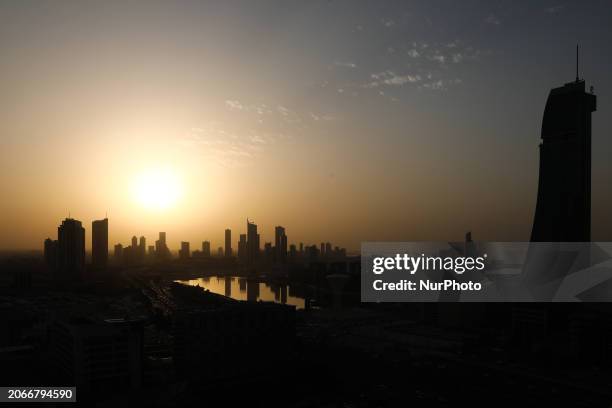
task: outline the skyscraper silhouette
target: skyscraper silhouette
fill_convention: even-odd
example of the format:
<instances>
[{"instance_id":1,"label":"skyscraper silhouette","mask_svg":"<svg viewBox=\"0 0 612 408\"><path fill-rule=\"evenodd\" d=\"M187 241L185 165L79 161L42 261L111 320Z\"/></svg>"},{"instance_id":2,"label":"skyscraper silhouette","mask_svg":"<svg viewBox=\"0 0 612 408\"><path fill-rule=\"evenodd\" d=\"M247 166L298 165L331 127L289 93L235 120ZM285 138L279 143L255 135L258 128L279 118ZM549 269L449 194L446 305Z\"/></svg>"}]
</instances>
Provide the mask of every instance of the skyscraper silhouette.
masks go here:
<instances>
[{"instance_id":1,"label":"skyscraper silhouette","mask_svg":"<svg viewBox=\"0 0 612 408\"><path fill-rule=\"evenodd\" d=\"M208 257L210 257L211 256L210 243L209 241L203 241L202 244L202 250L203 256Z\"/></svg>"},{"instance_id":2,"label":"skyscraper silhouette","mask_svg":"<svg viewBox=\"0 0 612 408\"><path fill-rule=\"evenodd\" d=\"M596 96L585 91L585 82L577 77L576 81L551 90L544 111L541 134L538 194L531 241L538 242L590 242L591 214L591 113L596 110Z\"/></svg>"},{"instance_id":3,"label":"skyscraper silhouette","mask_svg":"<svg viewBox=\"0 0 612 408\"><path fill-rule=\"evenodd\" d=\"M247 220L247 264L252 264L257 257L258 257L260 248L259 235L257 232L257 225Z\"/></svg>"},{"instance_id":4,"label":"skyscraper silhouette","mask_svg":"<svg viewBox=\"0 0 612 408\"><path fill-rule=\"evenodd\" d=\"M57 277L61 280L72 280L84 278L85 266L85 230L82 226L81 222L71 218L66 218L58 228L58 270Z\"/></svg>"},{"instance_id":5,"label":"skyscraper silhouette","mask_svg":"<svg viewBox=\"0 0 612 408\"><path fill-rule=\"evenodd\" d=\"M142 236L139 239L138 258L138 262L143 262L145 258L146 254L146 237Z\"/></svg>"},{"instance_id":6,"label":"skyscraper silhouette","mask_svg":"<svg viewBox=\"0 0 612 408\"><path fill-rule=\"evenodd\" d=\"M232 255L231 236L231 229L226 229L225 232L225 256L227 257L231 257Z\"/></svg>"},{"instance_id":7,"label":"skyscraper silhouette","mask_svg":"<svg viewBox=\"0 0 612 408\"><path fill-rule=\"evenodd\" d=\"M94 220L92 223L92 267L95 269L106 269L108 262L108 219L106 218L102 220Z\"/></svg>"},{"instance_id":8,"label":"skyscraper silhouette","mask_svg":"<svg viewBox=\"0 0 612 408\"><path fill-rule=\"evenodd\" d=\"M247 250L247 239L246 234L240 234L238 245L238 251L237 255L239 260L242 262L246 262L247 254L246 256Z\"/></svg>"},{"instance_id":9,"label":"skyscraper silhouette","mask_svg":"<svg viewBox=\"0 0 612 408\"><path fill-rule=\"evenodd\" d=\"M181 248L179 252L179 258L182 259L188 259L190 256L190 243L185 241L181 242Z\"/></svg>"},{"instance_id":10,"label":"skyscraper silhouette","mask_svg":"<svg viewBox=\"0 0 612 408\"><path fill-rule=\"evenodd\" d=\"M48 268L52 270L56 269L58 265L58 241L47 238L44 242L44 254L45 262Z\"/></svg>"},{"instance_id":11,"label":"skyscraper silhouette","mask_svg":"<svg viewBox=\"0 0 612 408\"><path fill-rule=\"evenodd\" d=\"M156 254L158 259L165 260L171 258L171 255L166 242L166 232L159 232L159 236L158 240L156 240L155 244L156 250Z\"/></svg>"},{"instance_id":12,"label":"skyscraper silhouette","mask_svg":"<svg viewBox=\"0 0 612 408\"><path fill-rule=\"evenodd\" d=\"M121 265L123 262L123 245L119 243L114 246L114 261L116 265Z\"/></svg>"},{"instance_id":13,"label":"skyscraper silhouette","mask_svg":"<svg viewBox=\"0 0 612 408\"><path fill-rule=\"evenodd\" d=\"M276 261L283 264L286 260L287 250L287 237L285 233L285 228L281 226L275 226L275 247Z\"/></svg>"}]
</instances>

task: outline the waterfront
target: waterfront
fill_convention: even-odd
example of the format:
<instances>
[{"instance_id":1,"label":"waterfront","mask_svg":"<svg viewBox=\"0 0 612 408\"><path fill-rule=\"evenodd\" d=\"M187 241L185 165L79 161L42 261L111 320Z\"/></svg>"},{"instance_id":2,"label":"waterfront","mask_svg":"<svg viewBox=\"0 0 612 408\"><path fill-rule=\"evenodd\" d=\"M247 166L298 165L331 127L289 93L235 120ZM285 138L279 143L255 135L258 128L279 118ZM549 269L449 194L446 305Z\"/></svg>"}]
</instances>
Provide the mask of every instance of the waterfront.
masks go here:
<instances>
[{"instance_id":1,"label":"waterfront","mask_svg":"<svg viewBox=\"0 0 612 408\"><path fill-rule=\"evenodd\" d=\"M269 301L296 306L297 309L304 309L305 305L305 298L297 294L290 285L284 285L248 279L243 277L226 276L209 276L187 280L176 280L176 282L193 286L199 286L211 292L223 295L237 300L246 301Z\"/></svg>"}]
</instances>

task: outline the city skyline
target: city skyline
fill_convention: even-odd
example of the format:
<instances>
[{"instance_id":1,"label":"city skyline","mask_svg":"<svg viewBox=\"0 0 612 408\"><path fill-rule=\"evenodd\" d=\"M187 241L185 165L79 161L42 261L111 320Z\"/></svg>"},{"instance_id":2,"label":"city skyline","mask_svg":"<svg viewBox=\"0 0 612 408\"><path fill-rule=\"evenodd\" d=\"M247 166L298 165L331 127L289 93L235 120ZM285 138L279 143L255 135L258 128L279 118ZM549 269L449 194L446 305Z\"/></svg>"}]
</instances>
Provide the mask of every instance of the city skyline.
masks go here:
<instances>
[{"instance_id":1,"label":"city skyline","mask_svg":"<svg viewBox=\"0 0 612 408\"><path fill-rule=\"evenodd\" d=\"M210 247L215 245L208 239L197 241L202 243L201 250L197 250L197 245L191 248L191 241L184 241L178 238L179 245L175 248L167 244L167 232L163 231L156 233L159 237L155 246L146 246L147 237L134 235L130 239L131 243L125 246L121 241L112 243L115 254L111 256L109 240L109 219L93 220L91 230L82 227L82 221L69 217L63 220L58 230L58 238L47 237L41 245L48 264L54 264L56 259L49 261L49 254L53 251L52 257L56 258L58 249L48 247L53 245L57 246L60 239L60 232L65 224L78 225L83 231L78 239L84 242L78 247L91 256L90 262L93 270L103 270L108 266L110 257L122 258L126 249L138 251L139 262L143 261L146 256L156 255L159 259L159 254L170 250L170 256L176 256L180 258L190 258L193 252L197 252L206 257L240 257L238 250L234 251L234 244L239 248L242 237L237 239L235 243L231 242L232 230L228 228L224 228L224 240L217 253L213 255ZM260 241L260 236L257 232L257 224L247 219L247 234L238 234L239 237L243 235L248 236L249 227L252 232L250 244L246 241L246 245L252 245L252 249L246 250L259 252L255 257L260 256L269 244L272 249L275 262L284 263L292 250L302 253L310 247L319 247L319 242L289 241L286 234L286 228L278 225L274 227L274 241ZM329 253L339 250L346 252L346 248L332 245L331 241L320 241L321 254ZM87 245L89 235L90 246Z\"/></svg>"},{"instance_id":2,"label":"city skyline","mask_svg":"<svg viewBox=\"0 0 612 408\"><path fill-rule=\"evenodd\" d=\"M461 239L468 230L480 239L494 241L529 241L537 198L539 136L547 90L574 79L574 46L581 43L581 75L601 98L592 128L592 240L610 240L612 197L609 187L612 120L606 95L612 94L609 28L597 18L608 10L605 2L578 3L475 2L470 9L444 1L446 14L428 3L389 2L378 6L362 3L324 2L285 6L281 2L222 4L148 2L146 6L108 2L88 7L69 2L52 5L26 1L0 4L1 45L6 61L0 80L9 97L0 102L2 139L0 187L9 199L0 203L0 214L5 233L0 238L0 250L37 249L68 213L87 224L107 213L112 222L109 243L127 242L134 232L152 238L160 231L168 232L170 246L209 239L215 248L224 245L224 227L239 232L246 215L267 226L288 225L292 242L319 242L321 236L354 252L362 241L445 241ZM272 227L260 232L262 242L276 242Z\"/></svg>"}]
</instances>

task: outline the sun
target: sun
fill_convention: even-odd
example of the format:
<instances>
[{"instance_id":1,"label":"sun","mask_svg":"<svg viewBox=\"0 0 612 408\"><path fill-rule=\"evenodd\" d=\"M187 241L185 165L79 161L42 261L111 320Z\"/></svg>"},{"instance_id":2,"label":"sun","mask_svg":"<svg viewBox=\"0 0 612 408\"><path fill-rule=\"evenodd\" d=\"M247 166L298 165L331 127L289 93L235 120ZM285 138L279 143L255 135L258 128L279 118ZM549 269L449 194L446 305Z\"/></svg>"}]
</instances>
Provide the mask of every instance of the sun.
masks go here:
<instances>
[{"instance_id":1,"label":"sun","mask_svg":"<svg viewBox=\"0 0 612 408\"><path fill-rule=\"evenodd\" d=\"M147 209L154 210L165 210L174 207L182 196L183 191L181 179L176 171L170 167L159 167L145 170L136 175L133 180L132 187L133 197L138 204Z\"/></svg>"}]
</instances>

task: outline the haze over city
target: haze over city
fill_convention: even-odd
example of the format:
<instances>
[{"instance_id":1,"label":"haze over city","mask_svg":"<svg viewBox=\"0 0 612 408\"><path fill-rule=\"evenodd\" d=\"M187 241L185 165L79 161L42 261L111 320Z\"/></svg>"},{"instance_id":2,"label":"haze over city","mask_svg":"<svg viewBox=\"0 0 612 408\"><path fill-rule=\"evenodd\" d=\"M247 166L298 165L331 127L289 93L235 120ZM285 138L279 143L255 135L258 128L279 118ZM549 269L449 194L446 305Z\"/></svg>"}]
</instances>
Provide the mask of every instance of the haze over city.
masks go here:
<instances>
[{"instance_id":1,"label":"haze over city","mask_svg":"<svg viewBox=\"0 0 612 408\"><path fill-rule=\"evenodd\" d=\"M127 242L133 234L154 239L159 231L167 231L169 245L176 249L180 242L210 240L214 248L221 246L225 227L244 234L246 216L258 223L263 242L272 240L275 225L285 225L290 243L331 241L354 251L366 240L458 240L470 229L477 240L529 240L537 192L539 138L544 104L549 89L575 79L574 46L581 43L580 75L598 92L598 112L609 112L611 91L609 42L608 2L590 2L587 14L579 2L472 2L469 7L448 1L423 4L348 2L233 2L210 4L195 2L106 2L94 4L21 1L0 4L0 86L5 97L0 100L0 186L4 199L0 201L0 249L40 249L44 238L55 234L59 221L71 214L89 228L91 220L109 217L109 242ZM610 240L612 197L606 175L611 174L612 120L608 114L595 112L592 133L592 240Z\"/></svg>"}]
</instances>

